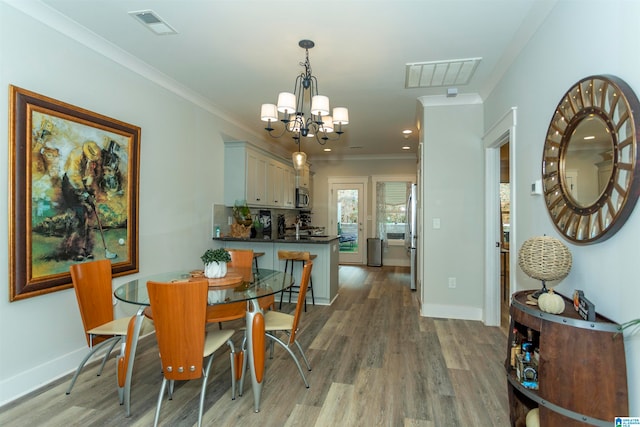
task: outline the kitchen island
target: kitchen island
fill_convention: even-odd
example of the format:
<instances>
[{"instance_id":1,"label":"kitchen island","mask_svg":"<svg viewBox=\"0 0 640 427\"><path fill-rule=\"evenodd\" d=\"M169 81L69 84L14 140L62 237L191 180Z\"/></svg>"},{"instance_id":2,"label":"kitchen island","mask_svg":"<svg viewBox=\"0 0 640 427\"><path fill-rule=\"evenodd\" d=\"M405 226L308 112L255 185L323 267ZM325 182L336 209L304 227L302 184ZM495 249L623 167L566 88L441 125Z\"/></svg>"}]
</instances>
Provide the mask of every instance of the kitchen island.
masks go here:
<instances>
[{"instance_id":1,"label":"kitchen island","mask_svg":"<svg viewBox=\"0 0 640 427\"><path fill-rule=\"evenodd\" d=\"M338 269L339 247L338 236L302 236L298 239L293 236L280 239L243 239L228 237L213 238L215 248L221 247L239 249L251 249L255 252L265 252L258 260L260 268L280 270L284 271L286 261L278 259L278 251L282 250L291 251L307 251L318 256L313 260L314 265L312 271L315 304L330 305L337 296L338 292ZM294 274L296 284L300 282L302 267L297 263ZM297 296L293 294L292 301ZM308 303L312 300L308 298Z\"/></svg>"}]
</instances>

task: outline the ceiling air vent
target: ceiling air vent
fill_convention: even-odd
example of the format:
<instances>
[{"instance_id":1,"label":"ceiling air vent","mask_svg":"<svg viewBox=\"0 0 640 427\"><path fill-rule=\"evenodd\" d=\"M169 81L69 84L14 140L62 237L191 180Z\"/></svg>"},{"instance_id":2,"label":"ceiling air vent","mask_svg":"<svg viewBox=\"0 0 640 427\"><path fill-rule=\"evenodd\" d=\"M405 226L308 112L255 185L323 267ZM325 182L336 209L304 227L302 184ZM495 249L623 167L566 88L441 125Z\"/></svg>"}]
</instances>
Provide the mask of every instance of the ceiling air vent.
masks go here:
<instances>
[{"instance_id":1,"label":"ceiling air vent","mask_svg":"<svg viewBox=\"0 0 640 427\"><path fill-rule=\"evenodd\" d=\"M405 88L420 88L439 87L464 85L468 84L482 58L469 58L465 59L412 63L406 64Z\"/></svg>"},{"instance_id":2,"label":"ceiling air vent","mask_svg":"<svg viewBox=\"0 0 640 427\"><path fill-rule=\"evenodd\" d=\"M153 10L143 10L141 11L136 11L128 12L130 16L134 18L155 34L158 35L170 35L177 34L177 31L156 14Z\"/></svg>"}]
</instances>

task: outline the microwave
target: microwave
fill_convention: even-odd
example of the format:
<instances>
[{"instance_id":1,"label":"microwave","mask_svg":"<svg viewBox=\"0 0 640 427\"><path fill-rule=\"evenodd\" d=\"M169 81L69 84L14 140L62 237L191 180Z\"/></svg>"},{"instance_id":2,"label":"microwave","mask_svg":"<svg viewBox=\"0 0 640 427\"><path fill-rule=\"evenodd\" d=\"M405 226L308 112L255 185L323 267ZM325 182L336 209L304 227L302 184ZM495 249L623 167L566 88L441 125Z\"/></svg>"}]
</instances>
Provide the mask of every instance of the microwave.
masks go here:
<instances>
[{"instance_id":1,"label":"microwave","mask_svg":"<svg viewBox=\"0 0 640 427\"><path fill-rule=\"evenodd\" d=\"M296 208L309 208L311 205L311 203L309 191L307 188L299 187L297 188L296 189Z\"/></svg>"}]
</instances>

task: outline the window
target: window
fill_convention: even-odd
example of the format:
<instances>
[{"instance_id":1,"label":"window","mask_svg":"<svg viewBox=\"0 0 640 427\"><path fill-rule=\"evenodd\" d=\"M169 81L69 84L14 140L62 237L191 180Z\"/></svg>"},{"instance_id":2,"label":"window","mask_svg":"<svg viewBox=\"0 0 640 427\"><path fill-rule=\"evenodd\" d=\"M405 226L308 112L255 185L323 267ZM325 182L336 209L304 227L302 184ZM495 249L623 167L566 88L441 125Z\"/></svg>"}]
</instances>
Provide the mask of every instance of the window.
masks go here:
<instances>
[{"instance_id":1,"label":"window","mask_svg":"<svg viewBox=\"0 0 640 427\"><path fill-rule=\"evenodd\" d=\"M411 181L389 180L382 180L378 181L374 178L376 193L376 226L377 236L385 241L390 245L404 245L405 241L408 236L407 210L407 202L410 190Z\"/></svg>"}]
</instances>

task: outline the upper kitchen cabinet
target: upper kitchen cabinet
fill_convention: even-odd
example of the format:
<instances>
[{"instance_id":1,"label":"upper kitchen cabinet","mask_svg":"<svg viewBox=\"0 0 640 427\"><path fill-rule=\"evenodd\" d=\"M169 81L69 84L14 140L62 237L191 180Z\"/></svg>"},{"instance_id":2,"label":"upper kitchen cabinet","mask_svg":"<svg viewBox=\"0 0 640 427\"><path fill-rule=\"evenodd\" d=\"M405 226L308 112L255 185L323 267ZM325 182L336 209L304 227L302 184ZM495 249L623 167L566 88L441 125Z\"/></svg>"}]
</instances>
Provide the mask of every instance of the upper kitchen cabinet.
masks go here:
<instances>
[{"instance_id":1,"label":"upper kitchen cabinet","mask_svg":"<svg viewBox=\"0 0 640 427\"><path fill-rule=\"evenodd\" d=\"M296 174L294 168L286 168L284 172L284 197L283 195L284 202L284 208L290 209L294 209L296 207L295 198L296 178Z\"/></svg>"},{"instance_id":2,"label":"upper kitchen cabinet","mask_svg":"<svg viewBox=\"0 0 640 427\"><path fill-rule=\"evenodd\" d=\"M237 200L245 200L249 206L262 207L295 208L295 198L294 171L292 167L277 159L247 144L234 142L225 144L225 170L224 174L225 188L225 205L232 207Z\"/></svg>"},{"instance_id":3,"label":"upper kitchen cabinet","mask_svg":"<svg viewBox=\"0 0 640 427\"><path fill-rule=\"evenodd\" d=\"M258 153L251 150L246 150L245 160L246 168L245 174L246 178L246 182L245 186L246 192L246 199L248 204L261 205L268 204L270 199L267 190L268 159ZM228 165L234 165L234 163L225 162L225 177L226 173L229 169L235 170L237 174L239 169L233 167L226 167ZM225 194L229 186L225 185ZM227 179L225 178L225 184L227 183Z\"/></svg>"},{"instance_id":4,"label":"upper kitchen cabinet","mask_svg":"<svg viewBox=\"0 0 640 427\"><path fill-rule=\"evenodd\" d=\"M284 207L284 184L285 166L281 163L275 160L269 160L267 168L268 173L267 180L268 184L267 193L268 198L267 199L270 205L276 207Z\"/></svg>"},{"instance_id":5,"label":"upper kitchen cabinet","mask_svg":"<svg viewBox=\"0 0 640 427\"><path fill-rule=\"evenodd\" d=\"M302 170L298 171L296 178L297 181L296 186L308 189L310 189L310 171L309 166L308 164L304 166Z\"/></svg>"}]
</instances>

